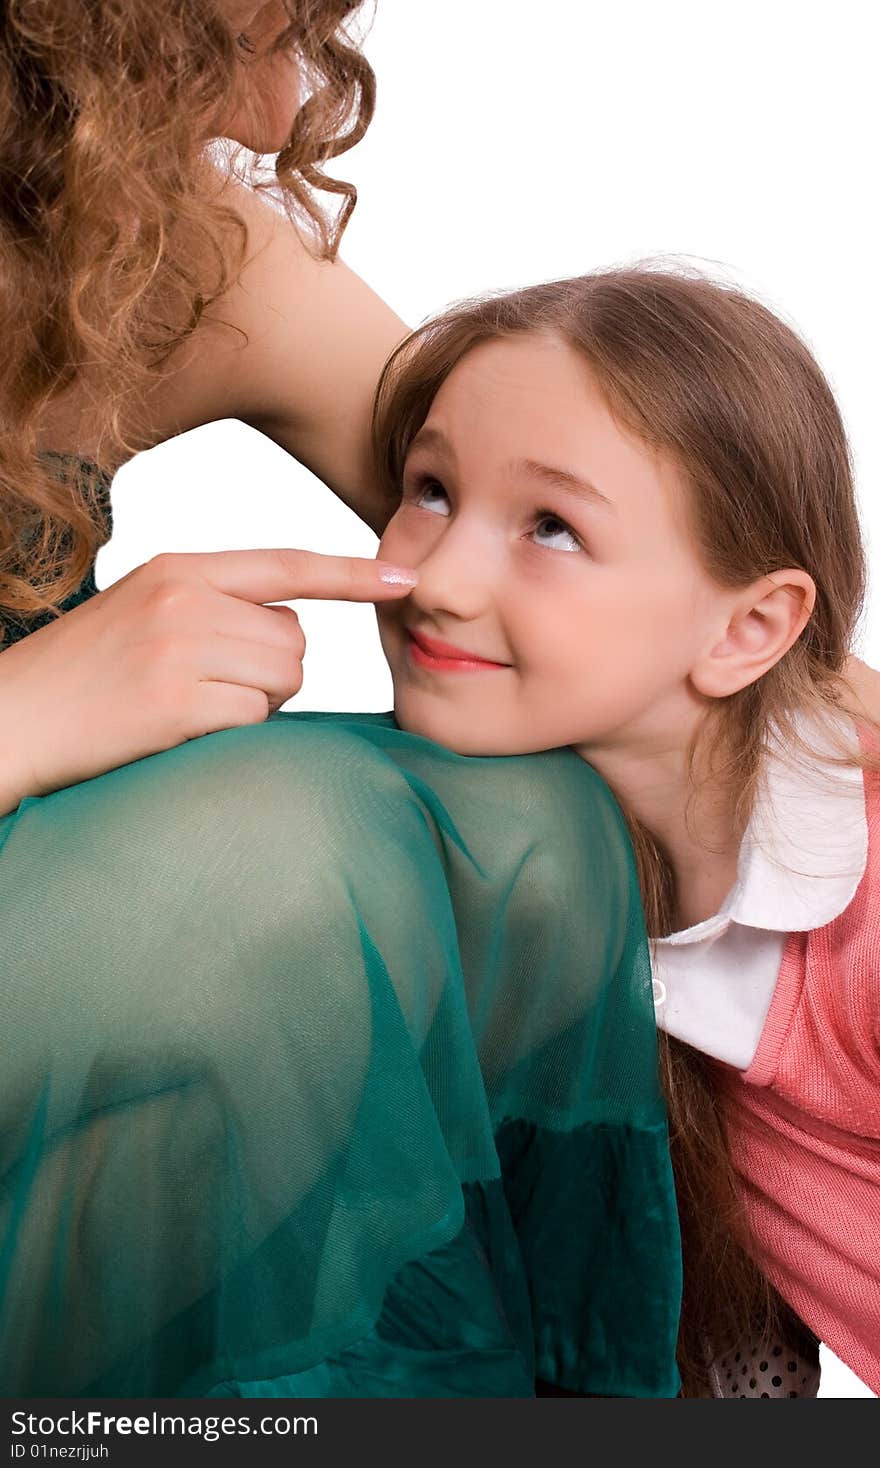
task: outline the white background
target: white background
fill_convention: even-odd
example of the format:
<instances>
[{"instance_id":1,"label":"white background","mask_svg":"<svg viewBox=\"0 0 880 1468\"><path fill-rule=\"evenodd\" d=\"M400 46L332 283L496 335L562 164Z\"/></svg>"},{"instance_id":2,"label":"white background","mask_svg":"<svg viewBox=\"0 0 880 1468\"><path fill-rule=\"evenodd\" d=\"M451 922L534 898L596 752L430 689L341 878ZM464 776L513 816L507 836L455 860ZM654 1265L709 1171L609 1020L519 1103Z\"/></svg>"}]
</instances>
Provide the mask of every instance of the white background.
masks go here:
<instances>
[{"instance_id":1,"label":"white background","mask_svg":"<svg viewBox=\"0 0 880 1468\"><path fill-rule=\"evenodd\" d=\"M878 337L876 187L877 95L871 7L862 0L742 0L726 5L687 0L381 0L365 49L379 77L377 116L364 142L334 164L337 174L355 182L361 195L340 254L412 326L457 297L660 254L685 254L737 280L777 309L806 336L836 391L850 433L868 542L880 549L880 430L876 408L875 344ZM100 589L159 551L278 545L373 556L377 538L309 473L253 430L226 421L195 431L136 459L118 474L113 490L115 534L97 558ZM308 640L306 685L291 707L336 709L390 709L390 686L369 606L305 602L298 606ZM871 1395L826 1351L821 1396ZM858 648L866 660L880 667L880 601L873 591Z\"/></svg>"}]
</instances>

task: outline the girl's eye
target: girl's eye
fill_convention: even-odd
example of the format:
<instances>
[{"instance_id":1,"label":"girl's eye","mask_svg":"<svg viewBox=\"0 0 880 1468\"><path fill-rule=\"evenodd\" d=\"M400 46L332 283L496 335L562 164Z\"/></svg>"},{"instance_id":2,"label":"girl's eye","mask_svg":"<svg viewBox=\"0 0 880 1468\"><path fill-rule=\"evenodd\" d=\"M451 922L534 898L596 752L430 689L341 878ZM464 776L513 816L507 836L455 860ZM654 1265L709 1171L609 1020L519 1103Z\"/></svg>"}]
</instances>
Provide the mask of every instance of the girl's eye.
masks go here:
<instances>
[{"instance_id":1,"label":"girl's eye","mask_svg":"<svg viewBox=\"0 0 880 1468\"><path fill-rule=\"evenodd\" d=\"M426 496L430 496L435 491L439 491L439 494L448 506L448 496L440 483L433 478L425 478L415 484L413 491L414 503L420 507L432 510L436 513L449 514L448 508L444 510L443 505L435 499L429 499L428 503L422 503Z\"/></svg>"},{"instance_id":2,"label":"girl's eye","mask_svg":"<svg viewBox=\"0 0 880 1468\"><path fill-rule=\"evenodd\" d=\"M540 527L550 525L552 529L552 536L557 537L561 535L568 538L568 545L558 543L548 548L562 550L568 552L574 552L582 550L582 545L576 536L562 520L551 512L540 511L536 520L534 532L536 535ZM538 541L538 544L548 545L546 541Z\"/></svg>"},{"instance_id":3,"label":"girl's eye","mask_svg":"<svg viewBox=\"0 0 880 1468\"><path fill-rule=\"evenodd\" d=\"M540 541L535 542L548 548L572 552L582 551L583 547L577 537L559 517L549 511L541 510L537 514L532 534L537 534L540 527L549 525L551 529L551 540L556 539L556 545L549 545L547 541ZM411 492L413 502L417 507L427 509L441 515L449 515L449 499L446 491L436 479L428 477L416 482ZM559 535L568 538L568 545L557 542Z\"/></svg>"}]
</instances>

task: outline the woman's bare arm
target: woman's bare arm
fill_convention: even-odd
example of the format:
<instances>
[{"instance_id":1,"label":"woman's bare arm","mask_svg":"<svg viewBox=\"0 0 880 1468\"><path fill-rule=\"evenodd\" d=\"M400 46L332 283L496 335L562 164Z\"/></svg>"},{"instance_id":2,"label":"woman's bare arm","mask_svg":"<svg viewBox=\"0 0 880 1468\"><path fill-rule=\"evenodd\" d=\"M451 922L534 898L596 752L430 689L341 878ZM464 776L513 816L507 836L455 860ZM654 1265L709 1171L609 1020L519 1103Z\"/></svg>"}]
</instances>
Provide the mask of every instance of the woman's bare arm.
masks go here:
<instances>
[{"instance_id":1,"label":"woman's bare arm","mask_svg":"<svg viewBox=\"0 0 880 1468\"><path fill-rule=\"evenodd\" d=\"M227 183L230 201L247 221L250 239L248 261L237 284L215 304L182 353L177 370L160 391L163 402L154 404L154 415L175 432L224 417L238 418L269 435L317 475L379 535L394 509L381 499L369 462L369 423L375 385L387 356L409 329L404 321L342 261L316 261L286 217L242 184Z\"/></svg>"}]
</instances>

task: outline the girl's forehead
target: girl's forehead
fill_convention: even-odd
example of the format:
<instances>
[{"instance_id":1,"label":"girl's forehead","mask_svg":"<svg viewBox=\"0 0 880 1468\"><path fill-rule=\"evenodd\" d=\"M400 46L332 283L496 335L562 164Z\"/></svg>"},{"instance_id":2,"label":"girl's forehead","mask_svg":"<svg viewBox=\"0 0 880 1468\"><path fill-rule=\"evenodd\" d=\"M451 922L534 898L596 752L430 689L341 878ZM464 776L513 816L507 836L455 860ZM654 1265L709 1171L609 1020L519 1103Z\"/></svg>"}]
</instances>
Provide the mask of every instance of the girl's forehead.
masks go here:
<instances>
[{"instance_id":1,"label":"girl's forehead","mask_svg":"<svg viewBox=\"0 0 880 1468\"><path fill-rule=\"evenodd\" d=\"M573 386L592 380L594 375L584 354L578 351L558 333L547 331L533 331L493 337L478 342L466 351L452 369L441 389L450 383L483 379L515 390L518 386L545 380L568 381Z\"/></svg>"},{"instance_id":2,"label":"girl's forehead","mask_svg":"<svg viewBox=\"0 0 880 1468\"><path fill-rule=\"evenodd\" d=\"M567 342L557 336L524 333L515 337L495 338L472 347L454 366L436 392L421 432L415 436L412 447L441 447L440 434L450 444L506 452L511 444L520 444L524 453L543 445L544 451L580 455L612 449L636 459L653 458L643 442L616 418L587 359Z\"/></svg>"}]
</instances>

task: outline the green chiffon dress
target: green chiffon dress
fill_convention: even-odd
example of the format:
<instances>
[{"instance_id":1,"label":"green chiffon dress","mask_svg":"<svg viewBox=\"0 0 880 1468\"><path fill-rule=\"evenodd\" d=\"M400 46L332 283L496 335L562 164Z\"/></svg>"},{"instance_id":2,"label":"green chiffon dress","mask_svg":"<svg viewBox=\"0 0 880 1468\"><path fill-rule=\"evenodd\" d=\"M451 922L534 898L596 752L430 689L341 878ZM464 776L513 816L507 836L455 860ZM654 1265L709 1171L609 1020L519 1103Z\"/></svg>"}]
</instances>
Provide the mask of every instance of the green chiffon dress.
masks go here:
<instances>
[{"instance_id":1,"label":"green chiffon dress","mask_svg":"<svg viewBox=\"0 0 880 1468\"><path fill-rule=\"evenodd\" d=\"M580 1394L673 1398L680 1388L675 1355L681 1284L680 1241L657 1059L650 967L632 854L619 809L601 778L568 748L524 757L464 757L399 728L392 714L279 712L260 725L223 730L21 804L0 819L1 1030L4 1048L0 1105L0 1391L4 1396L535 1397L537 1380ZM102 496L110 528L109 484L85 462L56 455L58 471ZM96 593L93 572L65 609Z\"/></svg>"}]
</instances>

